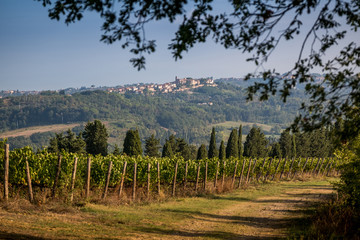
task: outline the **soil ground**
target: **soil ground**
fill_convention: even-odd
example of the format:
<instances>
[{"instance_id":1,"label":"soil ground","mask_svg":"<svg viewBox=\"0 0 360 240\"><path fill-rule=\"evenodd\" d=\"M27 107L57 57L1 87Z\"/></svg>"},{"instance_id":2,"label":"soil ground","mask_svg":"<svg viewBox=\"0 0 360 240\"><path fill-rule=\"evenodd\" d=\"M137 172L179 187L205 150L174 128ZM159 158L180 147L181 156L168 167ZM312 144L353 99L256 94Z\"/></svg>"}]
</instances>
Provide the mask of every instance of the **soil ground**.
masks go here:
<instances>
[{"instance_id":1,"label":"soil ground","mask_svg":"<svg viewBox=\"0 0 360 240\"><path fill-rule=\"evenodd\" d=\"M0 239L278 239L287 238L293 230L303 225L315 205L320 203L330 197L333 193L332 187L328 180L320 179L304 181L274 183L256 186L246 190L238 190L231 193L217 195L209 194L197 197L169 199L156 202L125 205L88 203L76 206L70 206L69 204L51 203L35 206L30 204L25 200L15 200L6 204L1 202L0 215Z\"/></svg>"}]
</instances>

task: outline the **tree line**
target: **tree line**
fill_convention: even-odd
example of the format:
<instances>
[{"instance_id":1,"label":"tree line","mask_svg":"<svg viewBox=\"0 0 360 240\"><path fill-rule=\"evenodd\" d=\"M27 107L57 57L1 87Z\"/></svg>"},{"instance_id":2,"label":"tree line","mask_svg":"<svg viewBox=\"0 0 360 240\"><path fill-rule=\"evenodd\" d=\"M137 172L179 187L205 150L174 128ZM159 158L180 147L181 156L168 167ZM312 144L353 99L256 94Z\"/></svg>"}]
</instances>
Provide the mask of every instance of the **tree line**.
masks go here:
<instances>
[{"instance_id":1,"label":"tree line","mask_svg":"<svg viewBox=\"0 0 360 240\"><path fill-rule=\"evenodd\" d=\"M323 128L312 132L300 133L292 133L287 130L282 132L279 140L267 138L260 128L256 126L252 127L244 142L243 141L242 124L238 129L233 128L228 139L226 144L223 139L218 147L216 141L216 131L213 127L208 145L202 144L198 147L189 143L184 139L171 134L162 147L160 143L160 139L156 138L153 134L145 140L144 152L138 129L132 129L128 130L125 137L122 152L117 144L112 154L117 155L124 154L128 156L142 156L143 154L150 157L173 157L177 155L182 157L186 160L195 159L200 160L208 158L209 159L217 157L221 160L227 159L232 157L236 158L249 157L258 158L269 157L278 158L287 157L291 158L302 157L328 157L332 156L334 149L332 134L332 130ZM105 125L99 120L95 120L86 124L84 130L77 135L69 129L66 133L60 133L51 138L48 147L49 152L59 152L64 151L72 153L88 153L94 155L100 155L104 156L108 155L108 139L109 135Z\"/></svg>"}]
</instances>

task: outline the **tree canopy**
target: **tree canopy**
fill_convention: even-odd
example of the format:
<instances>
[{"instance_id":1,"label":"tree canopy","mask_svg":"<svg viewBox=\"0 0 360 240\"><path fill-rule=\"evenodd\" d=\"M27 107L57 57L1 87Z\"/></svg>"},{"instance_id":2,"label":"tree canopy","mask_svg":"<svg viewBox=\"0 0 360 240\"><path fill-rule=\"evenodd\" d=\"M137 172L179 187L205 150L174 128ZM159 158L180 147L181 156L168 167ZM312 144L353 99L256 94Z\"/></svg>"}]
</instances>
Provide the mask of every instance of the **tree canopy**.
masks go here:
<instances>
[{"instance_id":1,"label":"tree canopy","mask_svg":"<svg viewBox=\"0 0 360 240\"><path fill-rule=\"evenodd\" d=\"M141 146L141 142L138 130L137 129L135 130L129 130L127 131L125 139L124 138L123 152L129 156L135 156L142 155L143 151Z\"/></svg>"},{"instance_id":2,"label":"tree canopy","mask_svg":"<svg viewBox=\"0 0 360 240\"><path fill-rule=\"evenodd\" d=\"M256 93L260 93L260 100L267 100L269 96L280 92L281 97L285 102L294 87L303 83L311 101L303 103L302 110L293 124L293 130L299 127L309 130L332 124L340 119L344 120L344 130L341 134L346 138L357 136L360 132L360 74L358 70L360 63L360 47L355 39L350 39L360 26L360 2L356 0L301 0L231 1L225 11L213 11L214 4L212 0L199 1L177 0L151 0L147 1L133 0L86 0L82 1L72 0L37 0L49 9L49 18L59 20L62 16L68 24L81 20L86 12L96 12L103 20L101 41L111 44L117 41L121 42L123 48L128 48L136 56L130 60L138 70L145 68L145 55L156 51L156 39L147 39L145 26L151 22L165 20L175 24L175 20L182 20L168 47L175 59L182 58L183 54L199 43L212 39L226 48L233 48L254 55L247 60L254 62L258 70L248 76L260 76L265 80L248 87L248 99L252 100ZM293 41L300 38L302 43L297 53L298 57L285 76L280 74L274 69L265 69L265 64L274 50L280 47L282 41ZM316 81L310 73L319 69L325 76L321 81Z\"/></svg>"},{"instance_id":3,"label":"tree canopy","mask_svg":"<svg viewBox=\"0 0 360 240\"><path fill-rule=\"evenodd\" d=\"M104 156L105 156L109 153L107 149L108 145L107 141L109 136L107 132L106 126L100 121L99 120L95 120L92 122L88 122L85 127L83 135L85 143L86 143L86 152L87 152L94 155L100 154Z\"/></svg>"}]
</instances>

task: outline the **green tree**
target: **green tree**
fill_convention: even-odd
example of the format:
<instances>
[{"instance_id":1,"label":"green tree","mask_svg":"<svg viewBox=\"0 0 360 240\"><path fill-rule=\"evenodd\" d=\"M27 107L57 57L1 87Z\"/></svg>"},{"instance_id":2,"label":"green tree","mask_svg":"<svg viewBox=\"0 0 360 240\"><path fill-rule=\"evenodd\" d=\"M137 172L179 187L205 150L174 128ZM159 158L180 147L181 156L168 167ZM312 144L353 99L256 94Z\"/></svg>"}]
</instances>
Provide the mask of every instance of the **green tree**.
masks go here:
<instances>
[{"instance_id":1,"label":"green tree","mask_svg":"<svg viewBox=\"0 0 360 240\"><path fill-rule=\"evenodd\" d=\"M208 154L208 158L210 159L218 156L218 153L216 145L216 138L215 129L213 126L212 130L209 146Z\"/></svg>"},{"instance_id":2,"label":"green tree","mask_svg":"<svg viewBox=\"0 0 360 240\"><path fill-rule=\"evenodd\" d=\"M294 133L292 136L292 153L293 157L295 157L296 159L297 155L297 149L296 140L296 136Z\"/></svg>"},{"instance_id":3,"label":"green tree","mask_svg":"<svg viewBox=\"0 0 360 240\"><path fill-rule=\"evenodd\" d=\"M160 144L160 140L155 138L154 134L152 134L151 137L147 138L145 141L145 155L152 157L160 157L159 149L161 148Z\"/></svg>"},{"instance_id":4,"label":"green tree","mask_svg":"<svg viewBox=\"0 0 360 240\"><path fill-rule=\"evenodd\" d=\"M66 133L67 134L66 136L62 133L57 134L57 132L54 137L50 139L48 148L49 152L55 152L57 153L62 151L63 150L67 152L76 153L84 153L85 151L85 146L86 144L82 138L82 134L80 133L76 136L69 128Z\"/></svg>"},{"instance_id":5,"label":"green tree","mask_svg":"<svg viewBox=\"0 0 360 240\"><path fill-rule=\"evenodd\" d=\"M207 152L205 144L201 144L201 145L198 150L197 155L197 160L201 160L206 158L207 156Z\"/></svg>"},{"instance_id":6,"label":"green tree","mask_svg":"<svg viewBox=\"0 0 360 240\"><path fill-rule=\"evenodd\" d=\"M282 155L283 157L287 157L291 158L293 156L292 151L293 150L292 145L292 138L289 131L287 130L286 130L282 132L280 136L279 142L281 149Z\"/></svg>"},{"instance_id":7,"label":"green tree","mask_svg":"<svg viewBox=\"0 0 360 240\"><path fill-rule=\"evenodd\" d=\"M262 133L261 129L256 127L252 127L250 131L246 138L246 140L244 144L244 156L251 157L266 157L268 153L267 148L268 141L266 139L264 133Z\"/></svg>"},{"instance_id":8,"label":"green tree","mask_svg":"<svg viewBox=\"0 0 360 240\"><path fill-rule=\"evenodd\" d=\"M114 147L113 155L120 155L121 153L121 152L119 147L116 143Z\"/></svg>"},{"instance_id":9,"label":"green tree","mask_svg":"<svg viewBox=\"0 0 360 240\"><path fill-rule=\"evenodd\" d=\"M280 158L282 157L280 145L277 141L276 143L273 144L271 149L270 156L271 157L276 158L274 157Z\"/></svg>"},{"instance_id":10,"label":"green tree","mask_svg":"<svg viewBox=\"0 0 360 240\"><path fill-rule=\"evenodd\" d=\"M234 48L254 56L248 59L264 72L256 72L247 76L260 76L266 81L257 81L247 89L250 100L256 93L260 93L260 100L267 100L271 94L281 93L281 98L285 101L297 84L306 84L305 90L309 95L310 101L304 102L303 111L295 121L293 128L302 127L307 130L318 128L324 125L332 125L334 121L342 118L345 122L345 138L357 136L360 131L360 90L359 86L360 76L358 71L360 55L360 48L357 41L350 37L360 28L360 5L358 0L338 1L303 0L295 1L282 0L274 1L232 1L225 7L226 11L213 11L213 1L207 1L165 0L160 2L156 0L143 1L137 0L130 1L58 0L53 1L45 0L37 0L48 8L49 18L59 20L63 15L66 24L81 20L86 12L96 12L103 20L101 41L110 44L120 40L122 48L128 48L136 56L130 59L131 63L139 70L145 68L145 55L154 52L156 48L156 40L146 38L145 25L155 21L162 21L167 20L172 23L179 18L183 18L168 47L172 52L175 59L182 58L183 53L187 51L197 44L204 42L211 38L226 48ZM264 64L269 60L270 56L285 40L299 45L297 57L287 76L280 75L275 69L265 69ZM323 81L316 81L316 76L309 74L320 67L325 75ZM304 23L302 19L306 19L308 28L303 27ZM298 39L302 39L302 44L297 43ZM326 103L328 111L324 111ZM187 12L191 8L191 13ZM345 92L351 94L341 94Z\"/></svg>"},{"instance_id":11,"label":"green tree","mask_svg":"<svg viewBox=\"0 0 360 240\"><path fill-rule=\"evenodd\" d=\"M142 155L143 151L142 152L141 142L138 130L131 130L131 129L127 131L125 139L124 138L123 152L129 156L137 156Z\"/></svg>"},{"instance_id":12,"label":"green tree","mask_svg":"<svg viewBox=\"0 0 360 240\"><path fill-rule=\"evenodd\" d=\"M187 160L191 159L191 149L188 143L182 138L177 138L176 141L176 153L178 153L185 159L183 160Z\"/></svg>"},{"instance_id":13,"label":"green tree","mask_svg":"<svg viewBox=\"0 0 360 240\"><path fill-rule=\"evenodd\" d=\"M239 129L238 140L239 156L241 158L243 154L243 150L242 137L242 125L240 125Z\"/></svg>"},{"instance_id":14,"label":"green tree","mask_svg":"<svg viewBox=\"0 0 360 240\"><path fill-rule=\"evenodd\" d=\"M224 160L226 159L226 150L225 145L223 139L220 144L219 153L219 159L223 161Z\"/></svg>"},{"instance_id":15,"label":"green tree","mask_svg":"<svg viewBox=\"0 0 360 240\"><path fill-rule=\"evenodd\" d=\"M231 133L230 134L226 148L226 158L234 157L238 157L239 150L238 145L238 138L236 129L232 129Z\"/></svg>"},{"instance_id":16,"label":"green tree","mask_svg":"<svg viewBox=\"0 0 360 240\"><path fill-rule=\"evenodd\" d=\"M174 155L172 150L171 143L168 141L166 141L163 147L162 153L162 157L168 157L170 158L174 156L172 155Z\"/></svg>"},{"instance_id":17,"label":"green tree","mask_svg":"<svg viewBox=\"0 0 360 240\"><path fill-rule=\"evenodd\" d=\"M101 123L102 122L98 120L94 120L94 122L88 122L85 127L83 135L85 143L86 143L86 152L93 155L102 154L100 155L106 156L108 152L107 147L108 149L108 145L107 141L109 136L106 129L105 125Z\"/></svg>"}]
</instances>

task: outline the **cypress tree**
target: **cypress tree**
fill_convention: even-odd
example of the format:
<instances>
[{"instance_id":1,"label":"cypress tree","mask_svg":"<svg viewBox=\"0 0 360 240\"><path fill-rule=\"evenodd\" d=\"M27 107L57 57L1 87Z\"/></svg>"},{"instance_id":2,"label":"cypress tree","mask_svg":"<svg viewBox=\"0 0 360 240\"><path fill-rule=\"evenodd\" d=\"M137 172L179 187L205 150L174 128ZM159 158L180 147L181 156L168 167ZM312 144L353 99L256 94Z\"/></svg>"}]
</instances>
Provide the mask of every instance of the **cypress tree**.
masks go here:
<instances>
[{"instance_id":1,"label":"cypress tree","mask_svg":"<svg viewBox=\"0 0 360 240\"><path fill-rule=\"evenodd\" d=\"M173 153L175 153L177 150L177 141L174 135L172 133L169 137L169 139L167 140L169 143Z\"/></svg>"},{"instance_id":2,"label":"cypress tree","mask_svg":"<svg viewBox=\"0 0 360 240\"><path fill-rule=\"evenodd\" d=\"M246 140L244 144L244 156L251 157L266 157L267 155L267 146L268 142L266 139L264 134L262 133L260 128L254 127L250 130L250 131L246 138Z\"/></svg>"},{"instance_id":3,"label":"cypress tree","mask_svg":"<svg viewBox=\"0 0 360 240\"><path fill-rule=\"evenodd\" d=\"M206 158L207 157L207 153L205 144L201 144L201 145L198 150L197 156L197 160L201 160Z\"/></svg>"},{"instance_id":4,"label":"cypress tree","mask_svg":"<svg viewBox=\"0 0 360 240\"><path fill-rule=\"evenodd\" d=\"M169 158L173 157L173 153L171 145L171 143L167 140L164 145L163 148L162 153L162 157L169 157Z\"/></svg>"},{"instance_id":5,"label":"cypress tree","mask_svg":"<svg viewBox=\"0 0 360 240\"><path fill-rule=\"evenodd\" d=\"M177 138L176 141L176 153L180 153L180 154L184 159L185 160L189 160L191 157L191 152L189 144L184 140L186 139L181 138Z\"/></svg>"},{"instance_id":6,"label":"cypress tree","mask_svg":"<svg viewBox=\"0 0 360 240\"><path fill-rule=\"evenodd\" d=\"M243 154L242 138L242 125L240 125L239 129L238 140L239 156L240 160Z\"/></svg>"},{"instance_id":7,"label":"cypress tree","mask_svg":"<svg viewBox=\"0 0 360 240\"><path fill-rule=\"evenodd\" d=\"M142 155L142 151L140 138L138 130L137 129L135 130L128 130L124 141L124 147L123 152L129 156L135 156Z\"/></svg>"},{"instance_id":8,"label":"cypress tree","mask_svg":"<svg viewBox=\"0 0 360 240\"><path fill-rule=\"evenodd\" d=\"M88 122L85 127L83 135L85 143L86 143L86 151L90 154L95 155L100 154L104 156L106 156L108 152L107 149L108 145L107 140L109 136L106 129L105 125L101 123L102 122L98 120L94 120L94 122Z\"/></svg>"},{"instance_id":9,"label":"cypress tree","mask_svg":"<svg viewBox=\"0 0 360 240\"><path fill-rule=\"evenodd\" d=\"M238 138L236 129L232 129L231 134L230 134L226 148L226 158L235 157L235 158L238 157L239 150L238 145Z\"/></svg>"},{"instance_id":10,"label":"cypress tree","mask_svg":"<svg viewBox=\"0 0 360 240\"><path fill-rule=\"evenodd\" d=\"M152 157L160 157L159 149L161 148L160 144L160 140L155 138L154 134L152 134L151 137L147 138L145 141L145 155Z\"/></svg>"},{"instance_id":11,"label":"cypress tree","mask_svg":"<svg viewBox=\"0 0 360 240\"><path fill-rule=\"evenodd\" d=\"M281 148L282 156L285 157L292 157L292 141L291 136L289 131L286 130L282 132L280 136L279 143Z\"/></svg>"},{"instance_id":12,"label":"cypress tree","mask_svg":"<svg viewBox=\"0 0 360 240\"><path fill-rule=\"evenodd\" d=\"M296 149L297 151L296 143L295 134L293 134L292 137L292 145L293 149L292 152L292 156L296 158L297 156Z\"/></svg>"},{"instance_id":13,"label":"cypress tree","mask_svg":"<svg viewBox=\"0 0 360 240\"><path fill-rule=\"evenodd\" d=\"M276 143L272 145L272 149L270 155L270 156L274 158L275 157L280 158L282 157L281 152L280 145L277 141Z\"/></svg>"},{"instance_id":14,"label":"cypress tree","mask_svg":"<svg viewBox=\"0 0 360 240\"><path fill-rule=\"evenodd\" d=\"M210 159L218 156L218 154L216 146L216 140L215 129L213 126L212 130L209 146L208 154L208 158Z\"/></svg>"},{"instance_id":15,"label":"cypress tree","mask_svg":"<svg viewBox=\"0 0 360 240\"><path fill-rule=\"evenodd\" d=\"M120 155L121 151L120 153L120 149L118 145L116 143L114 147L113 155Z\"/></svg>"},{"instance_id":16,"label":"cypress tree","mask_svg":"<svg viewBox=\"0 0 360 240\"><path fill-rule=\"evenodd\" d=\"M219 152L219 159L221 160L225 160L226 156L226 151L224 141L222 140L220 145Z\"/></svg>"}]
</instances>

